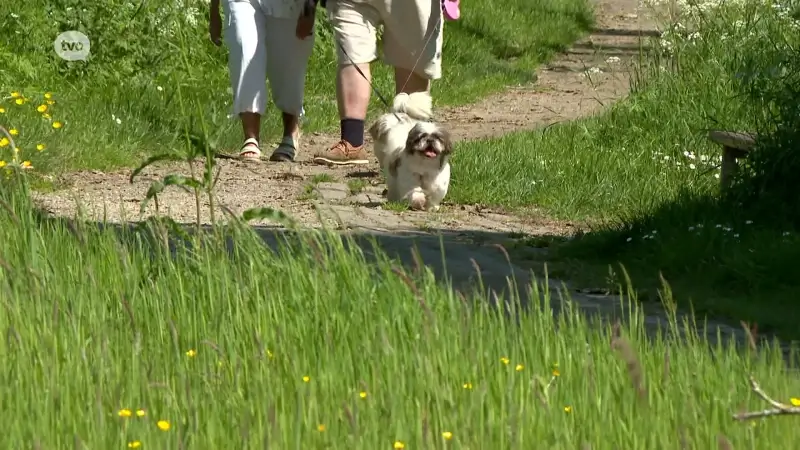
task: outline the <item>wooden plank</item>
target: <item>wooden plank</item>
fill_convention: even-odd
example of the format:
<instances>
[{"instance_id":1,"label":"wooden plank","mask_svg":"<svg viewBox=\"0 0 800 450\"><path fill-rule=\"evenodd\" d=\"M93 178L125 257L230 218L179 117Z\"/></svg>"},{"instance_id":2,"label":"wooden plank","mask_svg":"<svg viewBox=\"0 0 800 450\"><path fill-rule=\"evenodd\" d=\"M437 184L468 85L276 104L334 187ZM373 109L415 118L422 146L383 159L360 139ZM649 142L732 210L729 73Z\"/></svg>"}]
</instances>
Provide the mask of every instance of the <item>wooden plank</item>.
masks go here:
<instances>
[{"instance_id":1,"label":"wooden plank","mask_svg":"<svg viewBox=\"0 0 800 450\"><path fill-rule=\"evenodd\" d=\"M746 156L746 153L751 151L754 147L756 142L756 135L748 133L716 130L710 130L708 136L711 141L721 145L726 149L739 150L737 157Z\"/></svg>"}]
</instances>

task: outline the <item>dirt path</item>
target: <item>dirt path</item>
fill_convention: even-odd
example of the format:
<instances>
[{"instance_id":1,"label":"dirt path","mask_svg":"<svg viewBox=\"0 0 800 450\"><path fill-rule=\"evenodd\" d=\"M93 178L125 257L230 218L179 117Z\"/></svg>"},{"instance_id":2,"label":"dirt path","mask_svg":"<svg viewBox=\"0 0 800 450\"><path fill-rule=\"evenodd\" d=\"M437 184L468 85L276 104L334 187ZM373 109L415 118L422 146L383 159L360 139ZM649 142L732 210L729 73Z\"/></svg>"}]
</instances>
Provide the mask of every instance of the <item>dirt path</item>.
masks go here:
<instances>
[{"instance_id":1,"label":"dirt path","mask_svg":"<svg viewBox=\"0 0 800 450\"><path fill-rule=\"evenodd\" d=\"M445 205L440 213L401 212L385 209L377 163L354 168L332 168L310 164L308 155L316 148L333 144L334 136L306 136L303 153L296 164L254 163L226 160L218 161L221 171L216 191L216 202L238 214L249 208L267 206L283 210L308 226L317 227L323 224L358 236L368 253L370 246L365 238L374 238L383 250L410 265L415 264L410 249L416 247L421 258L441 277L447 276L458 290L470 290L479 274L487 289L497 292L508 290L510 276L514 276L525 298L524 286L533 281L530 272L510 262L496 245L515 235L563 235L571 232L571 224L556 223L533 213L514 215L470 205ZM639 0L596 0L597 30L539 70L537 82L530 86L516 87L472 105L445 110L439 113L457 139L465 140L497 136L513 131L538 128L554 123L593 115L628 93L630 63L635 61L644 42L638 35L655 35L655 25L639 7ZM70 187L59 192L36 194L36 200L44 209L57 216L75 216L77 201L89 219L121 222L139 220L140 201L151 182L171 173L188 173L185 165L163 165L146 170L133 185L128 182L130 169L111 173L83 172L72 174L65 180ZM159 195L160 211L181 223L193 223L197 217L194 197L177 189ZM586 313L601 312L606 317L620 315L620 297L591 295L572 290L570 297ZM707 331L714 342L717 330L725 341L734 335L740 343L745 337L742 330L709 320ZM655 307L644 320L651 329L664 322L664 313ZM276 228L255 223L256 228L268 244L275 241ZM548 287L555 293L564 286L560 280L549 280ZM208 204L201 204L201 221L209 223ZM553 294L554 311L559 309L560 295ZM442 251L447 255L446 264L442 262ZM146 215L155 213L151 205Z\"/></svg>"}]
</instances>

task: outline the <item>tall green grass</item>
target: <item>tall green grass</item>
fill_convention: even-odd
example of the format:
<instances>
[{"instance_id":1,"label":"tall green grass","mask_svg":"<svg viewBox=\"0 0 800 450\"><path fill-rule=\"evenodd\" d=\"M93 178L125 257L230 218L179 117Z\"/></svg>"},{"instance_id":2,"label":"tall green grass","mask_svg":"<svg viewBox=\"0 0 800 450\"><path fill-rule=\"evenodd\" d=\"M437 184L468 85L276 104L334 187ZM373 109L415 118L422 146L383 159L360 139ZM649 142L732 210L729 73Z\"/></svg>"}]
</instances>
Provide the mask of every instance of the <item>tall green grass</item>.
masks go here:
<instances>
[{"instance_id":1,"label":"tall green grass","mask_svg":"<svg viewBox=\"0 0 800 450\"><path fill-rule=\"evenodd\" d=\"M31 208L20 176L12 175L4 181L0 214L0 294L2 299L0 395L6 419L0 441L2 448L333 448L337 449L418 448L713 448L722 435L736 448L788 448L798 439L800 430L792 420L735 421L732 416L743 408L759 410L768 406L752 394L746 380L751 375L780 402L800 394L800 381L786 371L779 349L738 352L723 343L714 348L690 331L688 341L660 334L648 339L635 303L632 321L618 328L602 327L570 308L555 319L546 304L558 295L533 288L544 304L522 312L514 296L506 298L511 314L492 306L488 298L468 292L464 298L423 271L401 268L378 252L376 262L335 234L290 235L275 248L267 248L250 229L234 224L187 240L165 240L163 221L136 229L112 229L42 217ZM673 333L684 325L672 319Z\"/></svg>"}]
</instances>

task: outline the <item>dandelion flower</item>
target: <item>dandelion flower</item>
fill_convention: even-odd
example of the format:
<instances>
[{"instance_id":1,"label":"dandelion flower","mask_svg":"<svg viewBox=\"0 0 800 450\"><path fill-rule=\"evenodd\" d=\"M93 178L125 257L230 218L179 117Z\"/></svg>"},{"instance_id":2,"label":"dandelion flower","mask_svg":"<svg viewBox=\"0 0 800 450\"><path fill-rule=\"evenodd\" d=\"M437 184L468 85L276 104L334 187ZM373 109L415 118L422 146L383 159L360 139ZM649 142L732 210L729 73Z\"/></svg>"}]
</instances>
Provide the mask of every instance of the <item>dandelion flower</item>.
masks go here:
<instances>
[{"instance_id":1,"label":"dandelion flower","mask_svg":"<svg viewBox=\"0 0 800 450\"><path fill-rule=\"evenodd\" d=\"M463 384L463 388L467 390L471 390L473 387L472 383L468 382Z\"/></svg>"},{"instance_id":2,"label":"dandelion flower","mask_svg":"<svg viewBox=\"0 0 800 450\"><path fill-rule=\"evenodd\" d=\"M12 98L17 98L21 97L21 94L18 92L11 92L11 94L10 94Z\"/></svg>"},{"instance_id":3,"label":"dandelion flower","mask_svg":"<svg viewBox=\"0 0 800 450\"><path fill-rule=\"evenodd\" d=\"M359 397L363 399L365 399L367 396L367 392L363 391L359 393Z\"/></svg>"},{"instance_id":4,"label":"dandelion flower","mask_svg":"<svg viewBox=\"0 0 800 450\"><path fill-rule=\"evenodd\" d=\"M57 121L56 121L52 123L52 127L55 129L59 129L62 128L63 124L61 122Z\"/></svg>"},{"instance_id":5,"label":"dandelion flower","mask_svg":"<svg viewBox=\"0 0 800 450\"><path fill-rule=\"evenodd\" d=\"M38 152L39 151L43 151L46 148L44 144L37 144L36 148Z\"/></svg>"},{"instance_id":6,"label":"dandelion flower","mask_svg":"<svg viewBox=\"0 0 800 450\"><path fill-rule=\"evenodd\" d=\"M191 358L196 356L197 354L196 350L192 349L190 349L185 353L187 357Z\"/></svg>"},{"instance_id":7,"label":"dandelion flower","mask_svg":"<svg viewBox=\"0 0 800 450\"><path fill-rule=\"evenodd\" d=\"M16 98L15 103L18 105L23 105L25 103L25 99L20 97L21 98Z\"/></svg>"},{"instance_id":8,"label":"dandelion flower","mask_svg":"<svg viewBox=\"0 0 800 450\"><path fill-rule=\"evenodd\" d=\"M56 102L53 100L47 100L46 103L51 106L55 104Z\"/></svg>"},{"instance_id":9,"label":"dandelion flower","mask_svg":"<svg viewBox=\"0 0 800 450\"><path fill-rule=\"evenodd\" d=\"M326 426L323 424L319 424L317 427L318 432L322 432L326 431Z\"/></svg>"},{"instance_id":10,"label":"dandelion flower","mask_svg":"<svg viewBox=\"0 0 800 450\"><path fill-rule=\"evenodd\" d=\"M266 353L268 357L269 358L273 358L274 356L274 354L269 350L267 350Z\"/></svg>"},{"instance_id":11,"label":"dandelion flower","mask_svg":"<svg viewBox=\"0 0 800 450\"><path fill-rule=\"evenodd\" d=\"M2 168L6 166L7 164L4 160L0 160L0 168Z\"/></svg>"},{"instance_id":12,"label":"dandelion flower","mask_svg":"<svg viewBox=\"0 0 800 450\"><path fill-rule=\"evenodd\" d=\"M37 112L42 113L46 112L48 106L44 104L42 104L37 107Z\"/></svg>"},{"instance_id":13,"label":"dandelion flower","mask_svg":"<svg viewBox=\"0 0 800 450\"><path fill-rule=\"evenodd\" d=\"M121 417L126 417L124 418L131 417L132 413L133 412L129 409L121 409L118 411L118 415Z\"/></svg>"},{"instance_id":14,"label":"dandelion flower","mask_svg":"<svg viewBox=\"0 0 800 450\"><path fill-rule=\"evenodd\" d=\"M446 431L442 433L442 437L446 440L451 440L453 436L453 433L448 431Z\"/></svg>"},{"instance_id":15,"label":"dandelion flower","mask_svg":"<svg viewBox=\"0 0 800 450\"><path fill-rule=\"evenodd\" d=\"M48 92L44 94L44 98L47 99L51 99L52 97L52 93Z\"/></svg>"},{"instance_id":16,"label":"dandelion flower","mask_svg":"<svg viewBox=\"0 0 800 450\"><path fill-rule=\"evenodd\" d=\"M573 412L572 411L572 407L570 406L565 406L564 408L564 412L569 413Z\"/></svg>"},{"instance_id":17,"label":"dandelion flower","mask_svg":"<svg viewBox=\"0 0 800 450\"><path fill-rule=\"evenodd\" d=\"M505 364L505 365L509 364L510 361L509 358L505 357L501 357L500 359L501 363Z\"/></svg>"},{"instance_id":18,"label":"dandelion flower","mask_svg":"<svg viewBox=\"0 0 800 450\"><path fill-rule=\"evenodd\" d=\"M308 376L303 376L302 379L302 381L306 383L310 382L310 377Z\"/></svg>"},{"instance_id":19,"label":"dandelion flower","mask_svg":"<svg viewBox=\"0 0 800 450\"><path fill-rule=\"evenodd\" d=\"M558 369L553 369L552 374L555 377L559 377L560 375L560 373Z\"/></svg>"},{"instance_id":20,"label":"dandelion flower","mask_svg":"<svg viewBox=\"0 0 800 450\"><path fill-rule=\"evenodd\" d=\"M12 128L9 130L9 134L13 136L17 136L19 133L18 129Z\"/></svg>"},{"instance_id":21,"label":"dandelion flower","mask_svg":"<svg viewBox=\"0 0 800 450\"><path fill-rule=\"evenodd\" d=\"M6 112L5 108L0 107L0 114L2 114Z\"/></svg>"},{"instance_id":22,"label":"dandelion flower","mask_svg":"<svg viewBox=\"0 0 800 450\"><path fill-rule=\"evenodd\" d=\"M800 398L796 398L792 397L790 400L790 402L793 406L798 407L800 407Z\"/></svg>"},{"instance_id":23,"label":"dandelion flower","mask_svg":"<svg viewBox=\"0 0 800 450\"><path fill-rule=\"evenodd\" d=\"M141 445L142 445L140 441L132 441L128 443L128 448L134 449L137 448L141 447Z\"/></svg>"},{"instance_id":24,"label":"dandelion flower","mask_svg":"<svg viewBox=\"0 0 800 450\"><path fill-rule=\"evenodd\" d=\"M136 416L138 417L142 417L146 416L146 411L142 409L138 409L136 412Z\"/></svg>"},{"instance_id":25,"label":"dandelion flower","mask_svg":"<svg viewBox=\"0 0 800 450\"><path fill-rule=\"evenodd\" d=\"M395 441L393 445L393 448L397 450L400 450L405 448L405 444L403 442L399 441Z\"/></svg>"},{"instance_id":26,"label":"dandelion flower","mask_svg":"<svg viewBox=\"0 0 800 450\"><path fill-rule=\"evenodd\" d=\"M521 364L517 364L515 368L516 371L522 371L524 368L525 367Z\"/></svg>"},{"instance_id":27,"label":"dandelion flower","mask_svg":"<svg viewBox=\"0 0 800 450\"><path fill-rule=\"evenodd\" d=\"M32 168L32 164L31 162L26 160L27 161L23 161L21 165L22 165L23 168L27 169Z\"/></svg>"},{"instance_id":28,"label":"dandelion flower","mask_svg":"<svg viewBox=\"0 0 800 450\"><path fill-rule=\"evenodd\" d=\"M168 421L164 420L160 420L157 422L157 426L160 430L164 431L168 431L171 427L171 425Z\"/></svg>"},{"instance_id":29,"label":"dandelion flower","mask_svg":"<svg viewBox=\"0 0 800 450\"><path fill-rule=\"evenodd\" d=\"M3 138L0 138L0 148L3 147L8 146L10 143L9 139L5 137L1 137Z\"/></svg>"}]
</instances>

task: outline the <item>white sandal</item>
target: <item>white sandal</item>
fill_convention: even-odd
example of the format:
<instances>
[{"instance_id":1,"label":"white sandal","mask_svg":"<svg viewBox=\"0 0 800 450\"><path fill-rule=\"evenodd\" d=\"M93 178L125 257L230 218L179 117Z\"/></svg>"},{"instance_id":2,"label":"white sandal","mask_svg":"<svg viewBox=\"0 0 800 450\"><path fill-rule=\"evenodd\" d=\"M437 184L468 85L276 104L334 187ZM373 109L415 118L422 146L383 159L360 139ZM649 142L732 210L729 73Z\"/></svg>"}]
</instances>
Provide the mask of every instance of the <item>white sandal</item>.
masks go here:
<instances>
[{"instance_id":1,"label":"white sandal","mask_svg":"<svg viewBox=\"0 0 800 450\"><path fill-rule=\"evenodd\" d=\"M244 141L239 153L239 157L245 159L250 159L259 160L261 157L261 152L258 141L254 138L249 138Z\"/></svg>"}]
</instances>

